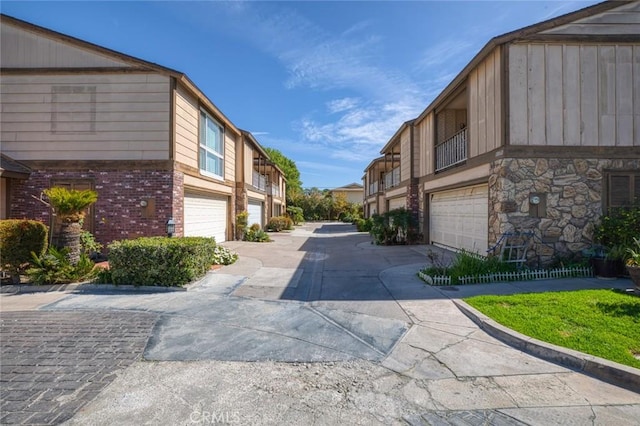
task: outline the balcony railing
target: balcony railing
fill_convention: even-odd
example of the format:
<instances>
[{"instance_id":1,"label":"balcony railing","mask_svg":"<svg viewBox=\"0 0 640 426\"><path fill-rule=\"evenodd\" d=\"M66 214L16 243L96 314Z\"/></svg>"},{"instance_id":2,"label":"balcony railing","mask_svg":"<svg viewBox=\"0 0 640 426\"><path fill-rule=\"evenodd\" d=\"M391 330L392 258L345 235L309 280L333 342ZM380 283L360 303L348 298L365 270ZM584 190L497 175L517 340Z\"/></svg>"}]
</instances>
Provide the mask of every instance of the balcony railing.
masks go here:
<instances>
[{"instance_id":1,"label":"balcony railing","mask_svg":"<svg viewBox=\"0 0 640 426\"><path fill-rule=\"evenodd\" d=\"M264 191L266 190L266 176L260 174L254 171L252 177L252 186L256 188L257 189Z\"/></svg>"},{"instance_id":2,"label":"balcony railing","mask_svg":"<svg viewBox=\"0 0 640 426\"><path fill-rule=\"evenodd\" d=\"M467 157L467 129L465 128L435 147L436 159L436 172L466 161Z\"/></svg>"},{"instance_id":3,"label":"balcony railing","mask_svg":"<svg viewBox=\"0 0 640 426\"><path fill-rule=\"evenodd\" d=\"M385 189L387 190L400 184L400 168L399 166L388 172L386 173L384 177L384 181Z\"/></svg>"}]
</instances>

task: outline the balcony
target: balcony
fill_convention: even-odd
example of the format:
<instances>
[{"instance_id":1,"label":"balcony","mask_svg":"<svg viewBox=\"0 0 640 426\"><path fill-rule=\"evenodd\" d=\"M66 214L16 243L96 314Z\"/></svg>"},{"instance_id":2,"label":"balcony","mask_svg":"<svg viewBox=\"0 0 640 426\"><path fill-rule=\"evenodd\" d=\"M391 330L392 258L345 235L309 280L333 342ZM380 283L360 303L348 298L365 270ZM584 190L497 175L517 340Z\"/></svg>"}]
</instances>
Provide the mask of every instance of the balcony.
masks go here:
<instances>
[{"instance_id":1,"label":"balcony","mask_svg":"<svg viewBox=\"0 0 640 426\"><path fill-rule=\"evenodd\" d=\"M385 174L384 179L385 190L387 190L399 185L400 181L400 166L398 166Z\"/></svg>"},{"instance_id":2,"label":"balcony","mask_svg":"<svg viewBox=\"0 0 640 426\"><path fill-rule=\"evenodd\" d=\"M262 175L255 171L254 170L252 177L252 186L257 189L260 190L265 191L266 189L266 180L267 182L266 176Z\"/></svg>"},{"instance_id":3,"label":"balcony","mask_svg":"<svg viewBox=\"0 0 640 426\"><path fill-rule=\"evenodd\" d=\"M277 197L281 197L281 193L279 185L275 184L271 184L270 187L270 195Z\"/></svg>"},{"instance_id":4,"label":"balcony","mask_svg":"<svg viewBox=\"0 0 640 426\"><path fill-rule=\"evenodd\" d=\"M467 159L467 129L465 128L435 147L436 167L435 171L438 172L466 161Z\"/></svg>"},{"instance_id":5,"label":"balcony","mask_svg":"<svg viewBox=\"0 0 640 426\"><path fill-rule=\"evenodd\" d=\"M379 184L378 181L377 181L370 183L370 184L368 188L368 194L366 195L372 195L378 193L379 188Z\"/></svg>"}]
</instances>

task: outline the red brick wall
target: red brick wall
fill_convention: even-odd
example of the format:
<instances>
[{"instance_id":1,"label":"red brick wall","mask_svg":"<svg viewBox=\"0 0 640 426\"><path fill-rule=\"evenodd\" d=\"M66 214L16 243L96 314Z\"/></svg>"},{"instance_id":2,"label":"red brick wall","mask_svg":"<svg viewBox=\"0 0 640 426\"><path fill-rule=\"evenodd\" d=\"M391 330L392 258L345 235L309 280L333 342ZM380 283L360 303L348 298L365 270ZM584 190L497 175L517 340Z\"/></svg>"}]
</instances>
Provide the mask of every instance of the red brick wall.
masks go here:
<instances>
[{"instance_id":1,"label":"red brick wall","mask_svg":"<svg viewBox=\"0 0 640 426\"><path fill-rule=\"evenodd\" d=\"M51 218L49 208L31 196L39 197L43 190L50 187L53 182L63 180L92 180L94 189L98 192L98 200L93 209L94 215L93 233L98 241L105 245L112 241L143 236L166 236L166 221L173 216L176 221L176 235L182 235L183 199L183 174L177 171L133 170L57 170L53 171L35 170L28 180L21 181L15 180L12 186L9 218L28 218L41 220L50 226ZM141 207L141 200L147 201L147 207Z\"/></svg>"}]
</instances>

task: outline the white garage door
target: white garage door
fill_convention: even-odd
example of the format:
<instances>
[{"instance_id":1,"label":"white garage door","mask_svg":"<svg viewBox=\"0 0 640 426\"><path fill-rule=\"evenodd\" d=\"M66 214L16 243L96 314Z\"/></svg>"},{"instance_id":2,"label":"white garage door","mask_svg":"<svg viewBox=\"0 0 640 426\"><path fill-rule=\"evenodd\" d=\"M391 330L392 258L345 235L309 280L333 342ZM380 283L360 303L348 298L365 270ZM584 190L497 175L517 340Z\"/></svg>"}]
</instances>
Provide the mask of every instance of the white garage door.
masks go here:
<instances>
[{"instance_id":1,"label":"white garage door","mask_svg":"<svg viewBox=\"0 0 640 426\"><path fill-rule=\"evenodd\" d=\"M406 208L406 201L404 197L400 197L402 198L397 198L389 200L389 210L392 210L400 208Z\"/></svg>"},{"instance_id":2,"label":"white garage door","mask_svg":"<svg viewBox=\"0 0 640 426\"><path fill-rule=\"evenodd\" d=\"M258 201L249 200L248 205L248 225L250 226L256 223L260 224L261 228L264 224L262 223L263 213L263 206L262 202Z\"/></svg>"},{"instance_id":3,"label":"white garage door","mask_svg":"<svg viewBox=\"0 0 640 426\"><path fill-rule=\"evenodd\" d=\"M184 205L184 236L198 236L215 237L217 243L226 241L227 215L227 197L204 196L192 194L185 194Z\"/></svg>"},{"instance_id":4,"label":"white garage door","mask_svg":"<svg viewBox=\"0 0 640 426\"><path fill-rule=\"evenodd\" d=\"M429 210L430 216L430 238L432 243L456 248L469 250L481 254L485 254L488 247L488 185L479 185L431 194Z\"/></svg>"}]
</instances>

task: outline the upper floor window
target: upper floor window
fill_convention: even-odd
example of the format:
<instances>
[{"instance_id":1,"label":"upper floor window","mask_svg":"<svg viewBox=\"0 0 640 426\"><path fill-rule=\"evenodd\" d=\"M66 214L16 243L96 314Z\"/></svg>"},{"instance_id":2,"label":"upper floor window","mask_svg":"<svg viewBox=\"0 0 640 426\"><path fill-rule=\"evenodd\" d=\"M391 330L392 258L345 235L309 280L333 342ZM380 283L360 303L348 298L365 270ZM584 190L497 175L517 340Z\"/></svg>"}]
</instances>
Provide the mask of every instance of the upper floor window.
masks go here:
<instances>
[{"instance_id":1,"label":"upper floor window","mask_svg":"<svg viewBox=\"0 0 640 426\"><path fill-rule=\"evenodd\" d=\"M204 174L224 180L224 128L214 120L210 115L201 110L200 115L199 156L199 165L200 171Z\"/></svg>"}]
</instances>

